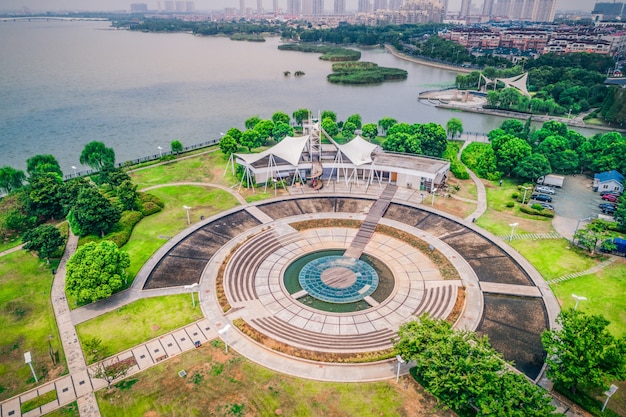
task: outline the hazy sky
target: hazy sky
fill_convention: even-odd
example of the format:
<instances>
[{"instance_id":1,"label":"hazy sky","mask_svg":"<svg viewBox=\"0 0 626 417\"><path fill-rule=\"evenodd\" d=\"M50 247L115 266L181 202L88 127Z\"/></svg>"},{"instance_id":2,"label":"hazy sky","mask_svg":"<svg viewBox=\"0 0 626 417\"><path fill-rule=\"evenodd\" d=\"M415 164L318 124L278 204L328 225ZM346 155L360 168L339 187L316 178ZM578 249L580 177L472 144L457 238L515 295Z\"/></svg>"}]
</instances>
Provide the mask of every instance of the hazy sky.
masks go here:
<instances>
[{"instance_id":1,"label":"hazy sky","mask_svg":"<svg viewBox=\"0 0 626 417\"><path fill-rule=\"evenodd\" d=\"M82 10L97 11L120 10L128 10L131 3L147 3L149 8L156 9L157 0L0 0L0 10L15 10L24 7L28 7L33 10ZM219 10L225 7L239 7L239 0L195 0L195 5L197 10ZM576 10L591 11L596 1L594 0L557 0L557 9L562 10ZM348 10L352 10L356 9L358 0L346 0L346 6ZM459 9L461 0L449 0L449 9ZM274 0L263 0L263 7L270 10ZM247 7L256 8L257 0L246 0ZM333 0L325 0L325 9L332 10ZM286 4L287 0L279 0L279 7L286 8ZM482 0L473 0L473 3L482 4Z\"/></svg>"}]
</instances>

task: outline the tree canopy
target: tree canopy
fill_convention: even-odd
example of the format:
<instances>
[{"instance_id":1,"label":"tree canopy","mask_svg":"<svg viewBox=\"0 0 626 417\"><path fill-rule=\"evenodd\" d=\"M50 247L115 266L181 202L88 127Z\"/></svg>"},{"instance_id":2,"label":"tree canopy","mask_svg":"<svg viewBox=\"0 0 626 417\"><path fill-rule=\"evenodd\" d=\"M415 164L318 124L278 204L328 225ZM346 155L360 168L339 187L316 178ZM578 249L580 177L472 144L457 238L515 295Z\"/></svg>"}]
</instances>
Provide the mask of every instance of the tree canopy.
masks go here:
<instances>
[{"instance_id":1,"label":"tree canopy","mask_svg":"<svg viewBox=\"0 0 626 417\"><path fill-rule=\"evenodd\" d=\"M0 168L0 191L8 194L22 187L25 180L26 180L26 176L23 171L14 168L9 166L4 166Z\"/></svg>"},{"instance_id":2,"label":"tree canopy","mask_svg":"<svg viewBox=\"0 0 626 417\"><path fill-rule=\"evenodd\" d=\"M62 171L58 162L54 156L49 154L44 154L40 155L36 155L26 160L27 166L27 172L30 177L34 176L38 173L47 172L51 172L55 173L61 177L63 176Z\"/></svg>"},{"instance_id":3,"label":"tree canopy","mask_svg":"<svg viewBox=\"0 0 626 417\"><path fill-rule=\"evenodd\" d=\"M120 220L121 214L120 210L95 187L93 186L86 186L81 188L77 198L72 208L67 217L73 232L77 235L82 236L92 233L96 233L102 236L116 223Z\"/></svg>"},{"instance_id":4,"label":"tree canopy","mask_svg":"<svg viewBox=\"0 0 626 417\"><path fill-rule=\"evenodd\" d=\"M27 231L22 238L24 244L23 248L27 250L33 250L37 252L40 259L45 259L49 264L49 259L52 254L58 251L61 246L65 244L65 240L56 226L49 224L43 224L35 228Z\"/></svg>"},{"instance_id":5,"label":"tree canopy","mask_svg":"<svg viewBox=\"0 0 626 417\"><path fill-rule=\"evenodd\" d=\"M130 265L130 261L128 253L121 251L112 241L102 241L98 243L91 242L79 247L75 254L67 261L66 289L69 294L76 297L79 303L94 302L98 300L110 297L113 293L123 288L127 275L125 271Z\"/></svg>"},{"instance_id":6,"label":"tree canopy","mask_svg":"<svg viewBox=\"0 0 626 417\"><path fill-rule=\"evenodd\" d=\"M93 141L85 145L85 146L80 156L79 160L81 164L89 166L96 171L108 166L112 167L115 163L115 154L113 149L105 146L103 142Z\"/></svg>"},{"instance_id":7,"label":"tree canopy","mask_svg":"<svg viewBox=\"0 0 626 417\"><path fill-rule=\"evenodd\" d=\"M179 141L181 140L175 140L170 143L171 150L172 152L176 154L180 153L183 149L183 144Z\"/></svg>"}]
</instances>

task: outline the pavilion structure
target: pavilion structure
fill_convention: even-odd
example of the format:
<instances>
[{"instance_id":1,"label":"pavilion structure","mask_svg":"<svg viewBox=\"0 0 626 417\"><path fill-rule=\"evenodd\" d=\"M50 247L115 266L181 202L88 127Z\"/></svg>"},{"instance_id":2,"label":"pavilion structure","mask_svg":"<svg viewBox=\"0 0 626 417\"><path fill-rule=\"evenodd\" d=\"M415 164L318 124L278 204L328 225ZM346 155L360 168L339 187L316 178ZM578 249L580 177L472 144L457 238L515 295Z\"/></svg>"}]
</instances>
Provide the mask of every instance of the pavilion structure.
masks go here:
<instances>
[{"instance_id":1,"label":"pavilion structure","mask_svg":"<svg viewBox=\"0 0 626 417\"><path fill-rule=\"evenodd\" d=\"M482 89L480 88L483 80L486 91L489 85L493 85L494 91L499 81L504 84L505 88L514 88L524 95L530 98L530 93L528 92L527 87L528 71L526 73L512 77L506 78L500 78L490 79L480 73L478 86L478 90Z\"/></svg>"}]
</instances>

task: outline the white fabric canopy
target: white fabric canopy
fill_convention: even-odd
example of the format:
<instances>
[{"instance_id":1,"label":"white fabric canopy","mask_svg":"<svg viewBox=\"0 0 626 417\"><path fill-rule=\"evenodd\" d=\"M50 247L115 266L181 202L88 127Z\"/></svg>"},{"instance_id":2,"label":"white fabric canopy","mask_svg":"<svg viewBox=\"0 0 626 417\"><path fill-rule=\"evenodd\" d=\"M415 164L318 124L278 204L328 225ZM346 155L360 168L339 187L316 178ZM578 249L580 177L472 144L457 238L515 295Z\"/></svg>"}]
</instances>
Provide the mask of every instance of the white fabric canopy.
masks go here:
<instances>
[{"instance_id":1,"label":"white fabric canopy","mask_svg":"<svg viewBox=\"0 0 626 417\"><path fill-rule=\"evenodd\" d=\"M236 157L250 165L266 157L271 155L275 158L280 158L295 167L297 166L301 155L306 144L310 137L308 136L291 137L287 136L277 144L271 148L260 153L248 154L236 154Z\"/></svg>"},{"instance_id":2,"label":"white fabric canopy","mask_svg":"<svg viewBox=\"0 0 626 417\"><path fill-rule=\"evenodd\" d=\"M340 152L356 166L364 165L372 162L371 154L376 149L378 145L368 142L360 136L357 136L348 143L342 145L335 143Z\"/></svg>"}]
</instances>

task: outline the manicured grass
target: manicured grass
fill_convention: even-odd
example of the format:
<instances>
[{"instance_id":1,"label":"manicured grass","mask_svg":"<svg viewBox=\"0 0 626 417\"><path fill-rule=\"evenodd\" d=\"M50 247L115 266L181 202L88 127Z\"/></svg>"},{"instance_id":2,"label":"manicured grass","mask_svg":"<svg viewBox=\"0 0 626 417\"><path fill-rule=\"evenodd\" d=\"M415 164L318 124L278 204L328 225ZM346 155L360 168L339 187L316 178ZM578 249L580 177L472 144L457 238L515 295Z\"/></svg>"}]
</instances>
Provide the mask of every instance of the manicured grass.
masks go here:
<instances>
[{"instance_id":1,"label":"manicured grass","mask_svg":"<svg viewBox=\"0 0 626 417\"><path fill-rule=\"evenodd\" d=\"M574 307L575 301L570 294L575 294L586 297L588 301L579 301L578 309L589 314L602 315L611 322L609 329L617 338L626 335L626 299L624 295L626 291L626 261L620 260L595 274L575 278L550 286L560 302L562 308Z\"/></svg>"},{"instance_id":2,"label":"manicured grass","mask_svg":"<svg viewBox=\"0 0 626 417\"><path fill-rule=\"evenodd\" d=\"M216 151L200 155L196 157L182 160L174 161L131 173L130 175L132 179L138 186L138 190L154 185L178 182L196 182L215 183L229 186L236 182L229 170L225 178L224 173L226 169L227 160L221 151L217 150Z\"/></svg>"},{"instance_id":3,"label":"manicured grass","mask_svg":"<svg viewBox=\"0 0 626 417\"><path fill-rule=\"evenodd\" d=\"M159 197L165 204L162 211L141 220L135 227L129 241L122 249L130 254L131 265L128 271L131 281L143 265L157 249L161 247L167 240L187 228L187 214L184 205L191 207L190 216L192 223L199 221L201 216L209 217L237 205L237 200L229 193L220 189L198 186L172 186L154 189L148 192Z\"/></svg>"},{"instance_id":4,"label":"manicured grass","mask_svg":"<svg viewBox=\"0 0 626 417\"><path fill-rule=\"evenodd\" d=\"M80 415L78 409L77 402L73 402L59 409L46 414L46 417L79 417Z\"/></svg>"},{"instance_id":5,"label":"manicured grass","mask_svg":"<svg viewBox=\"0 0 626 417\"><path fill-rule=\"evenodd\" d=\"M4 251L15 247L21 244L22 242L20 237L11 237L13 238L8 238L7 240L0 243L0 253Z\"/></svg>"},{"instance_id":6,"label":"manicured grass","mask_svg":"<svg viewBox=\"0 0 626 417\"><path fill-rule=\"evenodd\" d=\"M30 400L26 401L21 404L21 413L23 414L29 411L35 410L36 409L53 401L57 400L57 390L52 390L44 394L38 396Z\"/></svg>"},{"instance_id":7,"label":"manicured grass","mask_svg":"<svg viewBox=\"0 0 626 417\"><path fill-rule=\"evenodd\" d=\"M53 277L48 266L27 251L21 250L0 258L0 307L0 321L2 328L0 335L0 401L36 386L29 367L24 364L24 352L31 351L34 368L41 382L50 380L65 372L65 362L50 298L50 294ZM49 340L54 351L58 351L60 365L53 365L49 350Z\"/></svg>"},{"instance_id":8,"label":"manicured grass","mask_svg":"<svg viewBox=\"0 0 626 417\"><path fill-rule=\"evenodd\" d=\"M481 217L477 219L476 224L497 236L509 236L511 232L511 228L510 224L517 223L514 234L537 233L544 233L554 231L550 218L539 217L535 219L528 218L529 216L522 214L523 218L515 215L514 209L510 209L506 211L499 212L492 209L488 209Z\"/></svg>"},{"instance_id":9,"label":"manicured grass","mask_svg":"<svg viewBox=\"0 0 626 417\"><path fill-rule=\"evenodd\" d=\"M141 299L111 312L104 314L86 322L79 324L76 329L85 352L85 342L98 337L102 342L101 346L107 349L109 355L117 353L193 322L201 318L202 313L196 299L196 308L192 307L190 294L181 294L169 296ZM119 332L123 329L123 334Z\"/></svg>"},{"instance_id":10,"label":"manicured grass","mask_svg":"<svg viewBox=\"0 0 626 417\"><path fill-rule=\"evenodd\" d=\"M570 246L570 242L565 239L543 239L541 240L515 240L509 243L532 263L543 276L547 280L555 278L571 273L584 271L600 263L600 259L589 257L584 251Z\"/></svg>"},{"instance_id":11,"label":"manicured grass","mask_svg":"<svg viewBox=\"0 0 626 417\"><path fill-rule=\"evenodd\" d=\"M246 360L231 351L225 356L222 343L205 343L202 347L178 356L166 362L128 378L129 383L108 390L102 390L96 393L102 416L128 417L157 415L186 416L296 416L363 417L425 415L439 417L453 416L453 412L440 410L432 396L426 394L420 386L408 377L403 377L397 385L394 380L369 383L328 383L295 378L269 370ZM182 369L188 374L183 379L176 374Z\"/></svg>"}]
</instances>

